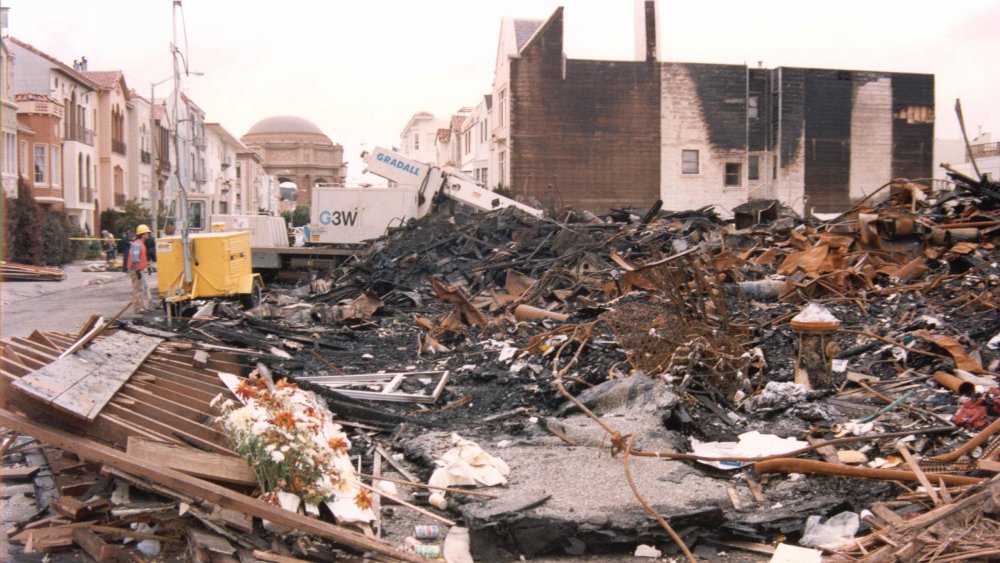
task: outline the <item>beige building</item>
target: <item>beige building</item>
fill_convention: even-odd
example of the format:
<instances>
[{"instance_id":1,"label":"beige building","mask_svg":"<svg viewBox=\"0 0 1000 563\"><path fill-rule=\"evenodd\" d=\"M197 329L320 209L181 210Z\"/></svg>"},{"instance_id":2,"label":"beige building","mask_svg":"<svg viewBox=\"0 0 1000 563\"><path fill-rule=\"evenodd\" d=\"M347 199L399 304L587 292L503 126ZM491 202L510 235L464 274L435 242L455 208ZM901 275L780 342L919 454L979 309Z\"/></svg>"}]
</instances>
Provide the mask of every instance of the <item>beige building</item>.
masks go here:
<instances>
[{"instance_id":1,"label":"beige building","mask_svg":"<svg viewBox=\"0 0 1000 563\"><path fill-rule=\"evenodd\" d=\"M97 202L99 209L122 209L128 197L130 184L128 160L127 128L127 118L131 106L128 89L122 71L86 71L81 73L99 86L96 123L97 133L99 192Z\"/></svg>"},{"instance_id":2,"label":"beige building","mask_svg":"<svg viewBox=\"0 0 1000 563\"><path fill-rule=\"evenodd\" d=\"M332 142L315 124L301 117L289 116L274 116L262 120L253 126L241 139L244 145L261 156L266 173L277 177L278 183L293 182L297 189L295 200L298 205L308 205L311 200L311 188L317 184L343 184L347 174L343 158L343 146Z\"/></svg>"}]
</instances>

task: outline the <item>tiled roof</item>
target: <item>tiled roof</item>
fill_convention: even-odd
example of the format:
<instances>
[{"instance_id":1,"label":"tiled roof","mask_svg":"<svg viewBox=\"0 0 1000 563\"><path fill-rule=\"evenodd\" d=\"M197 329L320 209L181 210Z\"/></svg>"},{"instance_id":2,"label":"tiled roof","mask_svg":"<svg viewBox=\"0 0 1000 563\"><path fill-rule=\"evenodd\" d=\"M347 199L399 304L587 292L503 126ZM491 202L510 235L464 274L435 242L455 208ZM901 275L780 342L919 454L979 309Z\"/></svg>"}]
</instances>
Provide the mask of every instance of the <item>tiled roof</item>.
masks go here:
<instances>
[{"instance_id":1,"label":"tiled roof","mask_svg":"<svg viewBox=\"0 0 1000 563\"><path fill-rule=\"evenodd\" d=\"M165 124L168 118L167 111L165 104L161 102L154 106L154 119L161 122L161 124Z\"/></svg>"},{"instance_id":2,"label":"tiled roof","mask_svg":"<svg viewBox=\"0 0 1000 563\"><path fill-rule=\"evenodd\" d=\"M148 102L148 100L141 95L134 89L129 89L128 93L128 97L130 100L133 99L140 99Z\"/></svg>"},{"instance_id":3,"label":"tiled roof","mask_svg":"<svg viewBox=\"0 0 1000 563\"><path fill-rule=\"evenodd\" d=\"M187 104L192 107L192 108L203 116L207 113L203 110L192 100L182 92L179 97Z\"/></svg>"},{"instance_id":4,"label":"tiled roof","mask_svg":"<svg viewBox=\"0 0 1000 563\"><path fill-rule=\"evenodd\" d=\"M14 44L47 60L59 67L62 71L90 87L96 88L99 86L90 79L54 57L44 52L30 44L21 41L14 37L6 37L4 41L9 41Z\"/></svg>"},{"instance_id":5,"label":"tiled roof","mask_svg":"<svg viewBox=\"0 0 1000 563\"><path fill-rule=\"evenodd\" d=\"M81 73L104 89L113 89L117 86L119 82L124 80L124 74L120 71L85 71Z\"/></svg>"},{"instance_id":6,"label":"tiled roof","mask_svg":"<svg viewBox=\"0 0 1000 563\"><path fill-rule=\"evenodd\" d=\"M455 131L460 131L464 122L465 122L467 116L459 115L453 115L451 118L451 129Z\"/></svg>"},{"instance_id":7,"label":"tiled roof","mask_svg":"<svg viewBox=\"0 0 1000 563\"><path fill-rule=\"evenodd\" d=\"M48 102L56 104L61 105L61 104L47 95L42 94L30 93L19 93L15 95L15 101L19 102L34 101L44 102Z\"/></svg>"},{"instance_id":8,"label":"tiled roof","mask_svg":"<svg viewBox=\"0 0 1000 563\"><path fill-rule=\"evenodd\" d=\"M440 141L449 141L451 134L451 130L444 128L439 128L437 131L437 139Z\"/></svg>"},{"instance_id":9,"label":"tiled roof","mask_svg":"<svg viewBox=\"0 0 1000 563\"><path fill-rule=\"evenodd\" d=\"M513 21L517 50L519 51L544 22L544 20L513 19Z\"/></svg>"}]
</instances>

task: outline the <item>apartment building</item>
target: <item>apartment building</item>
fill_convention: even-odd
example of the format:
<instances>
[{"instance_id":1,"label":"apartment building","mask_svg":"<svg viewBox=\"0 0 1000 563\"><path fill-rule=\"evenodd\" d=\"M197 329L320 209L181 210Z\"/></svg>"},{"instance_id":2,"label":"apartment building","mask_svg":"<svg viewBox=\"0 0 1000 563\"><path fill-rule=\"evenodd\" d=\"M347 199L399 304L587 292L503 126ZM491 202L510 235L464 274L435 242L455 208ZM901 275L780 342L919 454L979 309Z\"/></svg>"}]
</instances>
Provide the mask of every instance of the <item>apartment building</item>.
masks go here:
<instances>
[{"instance_id":1,"label":"apartment building","mask_svg":"<svg viewBox=\"0 0 1000 563\"><path fill-rule=\"evenodd\" d=\"M129 196L131 181L128 159L129 147L127 141L128 126L127 119L132 106L129 97L129 93L123 73L117 70L110 71L82 71L83 75L98 85L96 119L99 187L96 205L103 209L123 210Z\"/></svg>"},{"instance_id":2,"label":"apartment building","mask_svg":"<svg viewBox=\"0 0 1000 563\"><path fill-rule=\"evenodd\" d=\"M0 180L4 196L9 197L16 195L18 173L17 150L17 114L18 106L14 98L11 83L13 67L13 62L5 39L0 44L0 133L2 137L0 141Z\"/></svg>"},{"instance_id":3,"label":"apartment building","mask_svg":"<svg viewBox=\"0 0 1000 563\"><path fill-rule=\"evenodd\" d=\"M492 107L492 95L484 95L480 101L472 110L464 121L460 131L460 170L484 185L490 187L495 187L496 183L490 174L490 136L491 128L490 115Z\"/></svg>"},{"instance_id":4,"label":"apartment building","mask_svg":"<svg viewBox=\"0 0 1000 563\"><path fill-rule=\"evenodd\" d=\"M129 91L129 107L126 121L127 129L127 144L134 150L128 151L127 155L129 183L127 187L127 198L136 200L146 207L151 206L152 186L154 177L152 144L153 114L153 107L150 101L139 95L134 89Z\"/></svg>"},{"instance_id":5,"label":"apartment building","mask_svg":"<svg viewBox=\"0 0 1000 563\"><path fill-rule=\"evenodd\" d=\"M225 214L246 214L245 206L246 199L241 186L237 181L236 174L237 153L247 150L245 146L219 123L205 123L206 139L206 165L208 193L212 194L212 213Z\"/></svg>"},{"instance_id":6,"label":"apartment building","mask_svg":"<svg viewBox=\"0 0 1000 563\"><path fill-rule=\"evenodd\" d=\"M753 198L776 198L800 211L832 212L844 209L891 178L929 178L933 163L934 75L873 71L658 62L656 52L655 2L648 0L640 5L638 28L645 32L636 61L579 60L566 57L563 48L563 8L557 9L546 21L503 19L495 76L491 153L498 181L524 197L535 198L547 206L600 210L625 206L647 207L660 198L667 209L688 209L713 204L726 211Z\"/></svg>"},{"instance_id":7,"label":"apartment building","mask_svg":"<svg viewBox=\"0 0 1000 563\"><path fill-rule=\"evenodd\" d=\"M98 199L100 179L98 172L98 149L96 145L96 126L100 85L84 75L87 64L85 59L76 61L70 66L32 45L13 37L3 39L15 63L8 83L14 93L41 95L51 99L63 107L60 122L62 141L62 167L63 205L66 212L82 227L93 233L97 230L100 203Z\"/></svg>"},{"instance_id":8,"label":"apartment building","mask_svg":"<svg viewBox=\"0 0 1000 563\"><path fill-rule=\"evenodd\" d=\"M412 116L400 134L399 152L405 156L418 162L431 163L437 163L437 151L436 140L439 129L449 129L449 122L439 118L428 112L418 112Z\"/></svg>"},{"instance_id":9,"label":"apartment building","mask_svg":"<svg viewBox=\"0 0 1000 563\"><path fill-rule=\"evenodd\" d=\"M50 97L39 94L16 94L18 130L19 158L19 174L30 188L37 204L55 210L63 210L65 203L63 192L63 169L61 127L64 111L63 106Z\"/></svg>"}]
</instances>

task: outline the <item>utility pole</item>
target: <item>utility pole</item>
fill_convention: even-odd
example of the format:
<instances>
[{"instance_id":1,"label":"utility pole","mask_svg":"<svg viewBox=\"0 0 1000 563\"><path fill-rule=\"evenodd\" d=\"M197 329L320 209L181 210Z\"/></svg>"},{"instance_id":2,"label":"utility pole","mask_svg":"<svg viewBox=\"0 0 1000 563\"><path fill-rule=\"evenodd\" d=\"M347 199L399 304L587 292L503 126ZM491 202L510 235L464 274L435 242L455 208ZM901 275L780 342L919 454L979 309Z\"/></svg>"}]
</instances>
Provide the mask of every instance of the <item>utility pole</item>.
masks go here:
<instances>
[{"instance_id":1,"label":"utility pole","mask_svg":"<svg viewBox=\"0 0 1000 563\"><path fill-rule=\"evenodd\" d=\"M158 147L158 135L154 135L156 121L155 116L156 112L155 91L156 83L151 83L150 96L149 142L151 170L151 195L152 205L151 222L153 237L159 237L158 227L159 201L160 196L159 189L159 165L158 150L154 150L154 147Z\"/></svg>"},{"instance_id":2,"label":"utility pole","mask_svg":"<svg viewBox=\"0 0 1000 563\"><path fill-rule=\"evenodd\" d=\"M191 246L188 221L188 203L186 191L181 175L180 170L179 121L177 116L180 100L180 71L178 59L180 55L177 43L176 11L181 4L181 0L173 0L172 35L171 51L173 62L174 100L172 124L173 128L173 142L177 163L174 174L177 181L179 199L178 220L178 227L181 237L183 272L185 286L189 287L193 282L191 262Z\"/></svg>"}]
</instances>

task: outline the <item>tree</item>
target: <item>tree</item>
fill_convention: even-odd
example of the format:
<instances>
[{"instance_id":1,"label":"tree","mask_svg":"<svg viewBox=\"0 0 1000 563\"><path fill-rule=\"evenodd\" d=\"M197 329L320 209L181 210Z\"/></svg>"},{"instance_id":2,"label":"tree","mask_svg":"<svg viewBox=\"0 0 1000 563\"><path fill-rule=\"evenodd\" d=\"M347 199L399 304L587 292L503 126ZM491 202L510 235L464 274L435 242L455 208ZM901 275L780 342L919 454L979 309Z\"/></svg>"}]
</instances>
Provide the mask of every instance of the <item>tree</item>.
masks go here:
<instances>
[{"instance_id":1,"label":"tree","mask_svg":"<svg viewBox=\"0 0 1000 563\"><path fill-rule=\"evenodd\" d=\"M5 207L5 215L4 219L5 229L4 253L8 260L15 262L38 265L42 263L45 240L42 226L44 218L44 213L35 200L31 192L31 188L24 182L23 178L18 178L17 199L7 199Z\"/></svg>"},{"instance_id":2,"label":"tree","mask_svg":"<svg viewBox=\"0 0 1000 563\"><path fill-rule=\"evenodd\" d=\"M293 212L285 211L281 213L289 227L297 227L309 224L310 220L310 207L307 205L297 205Z\"/></svg>"},{"instance_id":3,"label":"tree","mask_svg":"<svg viewBox=\"0 0 1000 563\"><path fill-rule=\"evenodd\" d=\"M141 224L151 225L152 221L150 210L144 207L136 199L129 199L124 206L124 210L120 212L110 209L103 211L100 218L101 228L107 230L117 237L126 228L130 228L134 231L137 226Z\"/></svg>"}]
</instances>

